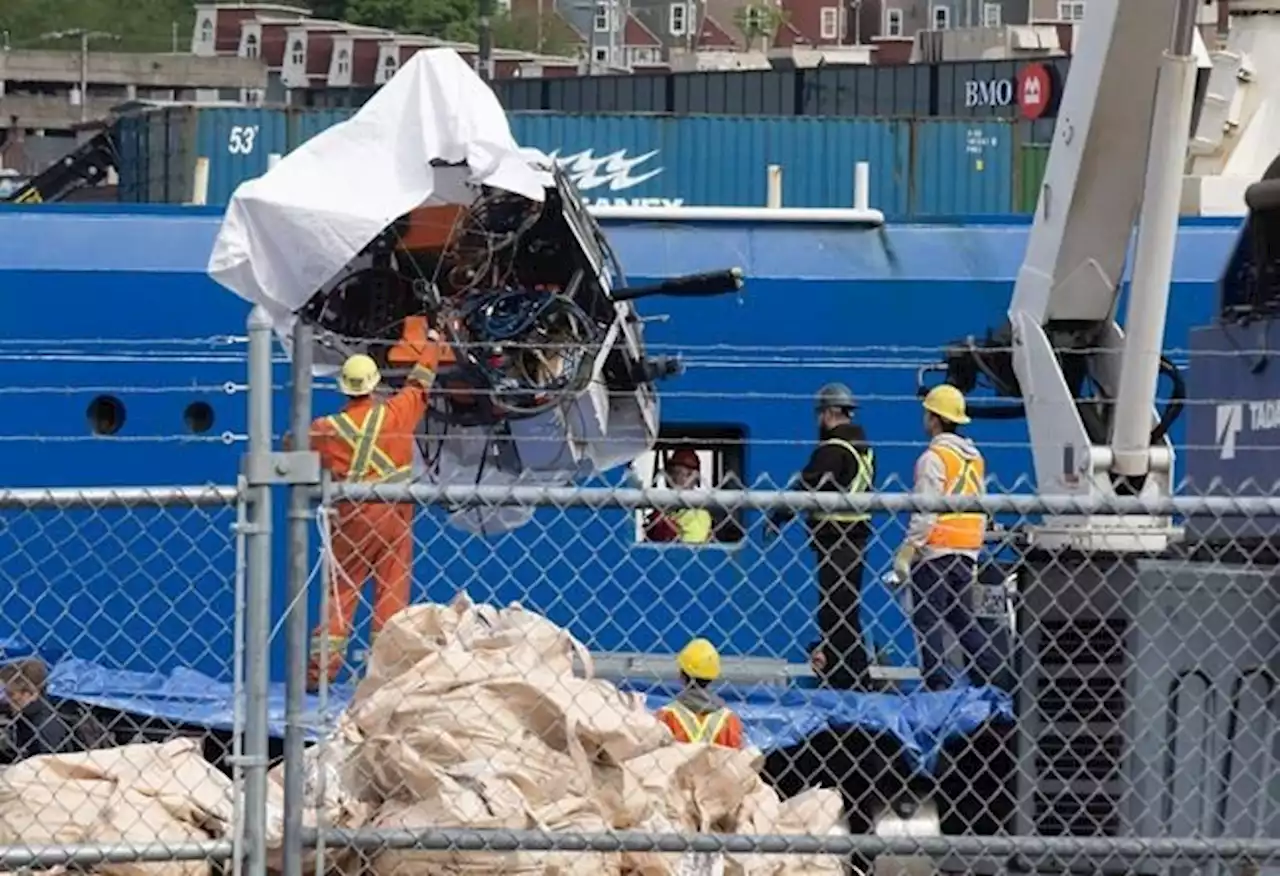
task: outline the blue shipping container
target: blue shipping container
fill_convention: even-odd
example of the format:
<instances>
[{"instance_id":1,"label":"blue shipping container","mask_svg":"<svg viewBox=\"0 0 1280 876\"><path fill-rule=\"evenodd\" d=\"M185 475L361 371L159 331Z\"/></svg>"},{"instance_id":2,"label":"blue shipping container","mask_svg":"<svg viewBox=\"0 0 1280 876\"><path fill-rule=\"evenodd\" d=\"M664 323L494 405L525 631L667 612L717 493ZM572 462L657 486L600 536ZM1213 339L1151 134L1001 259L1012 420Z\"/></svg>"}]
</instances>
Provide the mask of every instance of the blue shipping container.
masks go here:
<instances>
[{"instance_id":1,"label":"blue shipping container","mask_svg":"<svg viewBox=\"0 0 1280 876\"><path fill-rule=\"evenodd\" d=\"M553 155L562 163L590 203L637 205L766 206L768 166L782 166L784 207L851 207L856 163L866 161L871 165L871 204L896 217L907 213L910 123L881 120L798 118L679 117L516 113L511 116L513 134L522 145L532 146Z\"/></svg>"},{"instance_id":2,"label":"blue shipping container","mask_svg":"<svg viewBox=\"0 0 1280 876\"><path fill-rule=\"evenodd\" d=\"M282 155L289 149L287 117L284 110L249 107L205 107L183 106L144 110L121 118L116 125L121 155L119 198L131 202L188 203L192 197L196 159L209 159L209 183L206 197L209 204L225 204L239 183L266 173L272 153Z\"/></svg>"},{"instance_id":3,"label":"blue shipping container","mask_svg":"<svg viewBox=\"0 0 1280 876\"><path fill-rule=\"evenodd\" d=\"M288 146L290 150L295 149L321 132L350 118L357 110L350 108L330 108L326 109L311 109L288 113Z\"/></svg>"},{"instance_id":4,"label":"blue shipping container","mask_svg":"<svg viewBox=\"0 0 1280 876\"><path fill-rule=\"evenodd\" d=\"M1013 211L1014 143L1014 125L1008 122L986 122L921 120L914 124L912 189L909 214L916 217L1007 214Z\"/></svg>"},{"instance_id":5,"label":"blue shipping container","mask_svg":"<svg viewBox=\"0 0 1280 876\"><path fill-rule=\"evenodd\" d=\"M289 151L286 115L281 109L241 108L216 108L199 110L196 141L199 154L210 158L209 204L225 204L240 182L265 174L271 155L283 155Z\"/></svg>"},{"instance_id":6,"label":"blue shipping container","mask_svg":"<svg viewBox=\"0 0 1280 876\"><path fill-rule=\"evenodd\" d=\"M543 150L559 160L591 203L617 205L765 206L769 165L782 167L784 207L841 207L853 204L855 165L866 160L871 168L870 202L894 221L920 216L1006 214L1014 208L1014 123L921 120L916 122L869 119L733 117L678 117L606 114L587 115L512 113L511 127L518 142ZM352 115L351 109L305 110L178 107L146 111L120 119L122 201L182 203L190 200L196 157L210 158L209 204L224 204L240 182L265 173L271 153L284 153Z\"/></svg>"}]
</instances>

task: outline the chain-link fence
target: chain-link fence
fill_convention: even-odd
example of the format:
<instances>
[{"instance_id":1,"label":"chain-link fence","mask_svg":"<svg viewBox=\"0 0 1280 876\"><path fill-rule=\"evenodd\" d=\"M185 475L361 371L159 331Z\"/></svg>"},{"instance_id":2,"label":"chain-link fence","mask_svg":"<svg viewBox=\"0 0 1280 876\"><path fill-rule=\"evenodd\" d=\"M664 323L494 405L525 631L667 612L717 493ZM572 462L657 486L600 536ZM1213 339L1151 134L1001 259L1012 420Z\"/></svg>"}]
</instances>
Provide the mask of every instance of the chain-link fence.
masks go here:
<instances>
[{"instance_id":1,"label":"chain-link fence","mask_svg":"<svg viewBox=\"0 0 1280 876\"><path fill-rule=\"evenodd\" d=\"M281 457L282 469L299 473L291 551L318 532L318 565L293 557L289 683L320 697L319 718L300 721L282 767L290 803L281 863L287 873L335 866L375 874L479 872L792 874L857 872L1126 872L1248 869L1273 864L1280 849L1280 797L1270 777L1275 748L1276 578L1270 531L1280 500L1260 497L1090 501L1002 490L989 477L986 495L927 499L902 488L852 495L743 488L730 462L746 445L703 435L666 440L626 483L564 487L325 484L316 522L301 510L320 477L298 456ZM932 537L977 521L985 534L980 549ZM1164 549L1129 553L1131 527L1147 527ZM319 582L310 621L300 611L304 581ZM311 410L295 391L294 434L307 428ZM682 465L699 475L692 486L660 471ZM1091 516L1094 536L1073 541L1072 528ZM702 637L717 656L690 644ZM721 743L679 746L681 738Z\"/></svg>"},{"instance_id":2,"label":"chain-link fence","mask_svg":"<svg viewBox=\"0 0 1280 876\"><path fill-rule=\"evenodd\" d=\"M237 835L238 807L232 765L240 749L239 722L207 721L205 715L238 697L233 671L238 603L237 490L217 487L18 489L0 492L0 562L6 585L2 606L7 627L0 675L8 708L0 757L5 763L0 800L0 870L100 867L103 872L124 872L144 861L179 873L191 863L231 860ZM185 709L154 709L157 696L184 703Z\"/></svg>"},{"instance_id":3,"label":"chain-link fence","mask_svg":"<svg viewBox=\"0 0 1280 876\"><path fill-rule=\"evenodd\" d=\"M490 608L424 606L390 621L376 640L345 720L314 756L346 765L323 804L334 844L361 849L374 872L429 872L442 861L533 864L546 849L576 851L552 859L569 872L642 872L653 850L727 851L731 873L835 872L849 858L865 866L921 855L951 869L1138 870L1272 861L1280 801L1270 777L1275 750L1276 570L1266 541L1239 535L1215 546L1188 546L1178 534L1189 517L1264 519L1280 513L1280 499L1183 499L1162 505L1134 500L1106 504L1028 495L926 500L902 493L844 497L768 491L334 486L332 514L346 501L407 501L419 507L415 601L446 602L457 589ZM702 636L723 650L719 682L691 699L742 716L746 743L764 756L679 752L653 713L691 694L678 680L677 649ZM1046 517L1141 513L1169 518L1170 549L1145 556L1035 548L1034 529ZM922 549L899 584L892 570L911 515L973 513L1002 523L977 558ZM740 524L731 542L657 543L637 550L635 519L702 509ZM505 506L536 509L525 529L482 541L443 522L464 508L487 513ZM868 515L831 540L813 518L835 510ZM473 855L480 849L523 852L525 858ZM867 597L882 576L886 598L874 606ZM583 651L609 651L613 659L583 658ZM498 828L490 834L444 828Z\"/></svg>"},{"instance_id":4,"label":"chain-link fence","mask_svg":"<svg viewBox=\"0 0 1280 876\"><path fill-rule=\"evenodd\" d=\"M8 378L1 389L16 412L0 433L7 457L6 484L0 491L0 746L0 871L187 874L231 865L242 839L243 729L247 715L243 696L244 538L250 516L234 477L235 434L211 432L216 407L226 428L242 417L220 408L244 384L243 339L236 354L229 339L131 338L25 339L18 335L2 343ZM174 364L205 377L217 370L217 381L175 380Z\"/></svg>"},{"instance_id":5,"label":"chain-link fence","mask_svg":"<svg viewBox=\"0 0 1280 876\"><path fill-rule=\"evenodd\" d=\"M0 861L4 869L59 866L108 872L205 872L213 861L244 872L666 874L918 873L1236 871L1275 865L1280 852L1280 791L1276 786L1277 577L1273 535L1280 499L1262 496L1097 503L987 485L987 496L924 498L899 488L851 494L741 488L745 445L702 434L667 439L624 480L560 487L326 484L309 446L310 380L295 380L288 450L276 450L270 326L255 317L250 326L247 449L237 487L11 491L1 496L0 561L7 578L4 683L12 712L44 702L68 743L59 755L23 759L0 776ZM1159 531L1164 549L1128 554L1094 538L1063 547L1063 533L1085 516ZM932 537L980 523L982 547ZM309 375L308 344L295 345L295 369ZM477 523L523 521L498 533Z\"/></svg>"}]
</instances>

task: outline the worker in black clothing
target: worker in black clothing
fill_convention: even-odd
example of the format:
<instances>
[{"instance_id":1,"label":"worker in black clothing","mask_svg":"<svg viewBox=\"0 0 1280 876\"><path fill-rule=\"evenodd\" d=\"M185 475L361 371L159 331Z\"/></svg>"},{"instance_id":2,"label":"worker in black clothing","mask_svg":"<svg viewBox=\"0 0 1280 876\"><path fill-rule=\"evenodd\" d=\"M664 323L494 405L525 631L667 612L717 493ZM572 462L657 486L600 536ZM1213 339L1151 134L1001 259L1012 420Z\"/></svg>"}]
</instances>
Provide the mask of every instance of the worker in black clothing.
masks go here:
<instances>
[{"instance_id":1,"label":"worker in black clothing","mask_svg":"<svg viewBox=\"0 0 1280 876\"><path fill-rule=\"evenodd\" d=\"M833 688L863 688L867 682L868 657L861 630L860 603L865 553L870 533L870 514L862 512L817 512L809 515L810 541L817 563L819 590L818 624L822 640L811 649L811 660L823 683ZM815 405L819 429L819 442L793 488L801 489L863 493L871 491L875 479L874 456L862 427L851 420L857 404L849 387L837 382L823 386L817 394ZM782 511L771 518L778 527L793 515Z\"/></svg>"},{"instance_id":2,"label":"worker in black clothing","mask_svg":"<svg viewBox=\"0 0 1280 876\"><path fill-rule=\"evenodd\" d=\"M3 684L12 719L8 729L9 743L18 761L38 755L72 753L83 749L72 728L46 697L47 669L42 660L31 658L0 667L0 680Z\"/></svg>"}]
</instances>

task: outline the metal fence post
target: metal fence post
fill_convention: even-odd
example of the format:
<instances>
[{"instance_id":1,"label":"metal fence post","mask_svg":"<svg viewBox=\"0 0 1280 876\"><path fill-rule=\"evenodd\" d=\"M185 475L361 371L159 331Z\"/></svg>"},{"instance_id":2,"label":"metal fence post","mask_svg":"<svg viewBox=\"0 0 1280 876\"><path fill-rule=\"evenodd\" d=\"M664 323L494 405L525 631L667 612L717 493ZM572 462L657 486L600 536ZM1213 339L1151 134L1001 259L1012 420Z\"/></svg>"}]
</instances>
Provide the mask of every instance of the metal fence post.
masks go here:
<instances>
[{"instance_id":1,"label":"metal fence post","mask_svg":"<svg viewBox=\"0 0 1280 876\"><path fill-rule=\"evenodd\" d=\"M272 326L266 310L256 306L248 318L248 450L245 461L248 476L251 512L247 536L247 588L245 610L245 659L246 697L244 761L245 771L245 832L247 873L264 874L267 862L267 803L269 643L271 599L272 529L271 484L262 476L269 469L272 450Z\"/></svg>"},{"instance_id":2,"label":"metal fence post","mask_svg":"<svg viewBox=\"0 0 1280 876\"><path fill-rule=\"evenodd\" d=\"M288 514L288 603L286 627L286 724L285 731L283 876L303 876L303 831L305 729L303 721L308 649L307 610L307 587L309 575L309 530L313 517L311 509L311 488L297 481L290 486ZM293 332L291 422L293 452L309 452L312 381L312 328L298 319Z\"/></svg>"}]
</instances>

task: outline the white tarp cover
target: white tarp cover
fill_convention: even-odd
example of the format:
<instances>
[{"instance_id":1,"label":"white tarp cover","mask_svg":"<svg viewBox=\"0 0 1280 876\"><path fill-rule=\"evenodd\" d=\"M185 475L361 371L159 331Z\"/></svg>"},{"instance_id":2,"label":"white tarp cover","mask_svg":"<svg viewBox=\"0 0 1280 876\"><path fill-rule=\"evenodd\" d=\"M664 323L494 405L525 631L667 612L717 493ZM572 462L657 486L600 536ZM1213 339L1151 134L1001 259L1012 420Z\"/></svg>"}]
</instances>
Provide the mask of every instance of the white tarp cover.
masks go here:
<instances>
[{"instance_id":1,"label":"white tarp cover","mask_svg":"<svg viewBox=\"0 0 1280 876\"><path fill-rule=\"evenodd\" d=\"M453 49L436 49L417 52L352 118L328 129L287 155L264 176L241 183L231 198L209 262L209 276L240 296L267 309L278 331L288 332L295 312L394 220L422 204L472 203L474 193L467 185L481 183L542 201L551 175L530 163L532 153L517 146L498 98ZM466 167L432 167L435 160Z\"/></svg>"}]
</instances>

